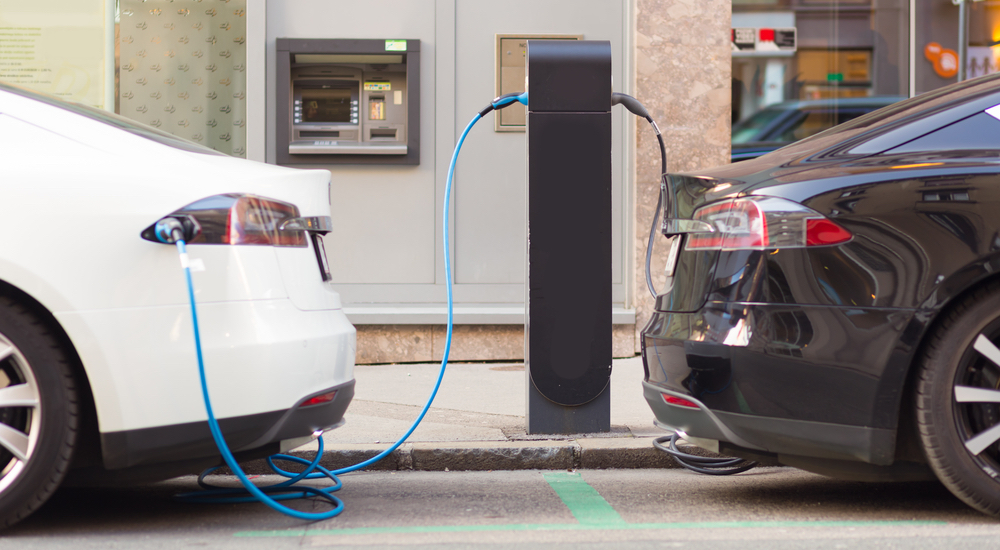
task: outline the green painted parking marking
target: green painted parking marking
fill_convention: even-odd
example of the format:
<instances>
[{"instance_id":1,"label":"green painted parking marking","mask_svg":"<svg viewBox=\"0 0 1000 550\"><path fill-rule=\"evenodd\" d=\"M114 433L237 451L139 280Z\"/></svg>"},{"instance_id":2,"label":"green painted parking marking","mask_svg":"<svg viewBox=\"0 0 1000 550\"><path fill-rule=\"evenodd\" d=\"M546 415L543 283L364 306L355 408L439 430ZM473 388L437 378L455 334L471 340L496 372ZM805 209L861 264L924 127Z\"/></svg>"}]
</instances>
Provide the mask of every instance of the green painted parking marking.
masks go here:
<instances>
[{"instance_id":1,"label":"green painted parking marking","mask_svg":"<svg viewBox=\"0 0 1000 550\"><path fill-rule=\"evenodd\" d=\"M614 509L596 490L583 480L579 473L561 472L550 472L542 474L545 480L556 493L580 524L585 525L615 525L626 523Z\"/></svg>"},{"instance_id":2,"label":"green painted parking marking","mask_svg":"<svg viewBox=\"0 0 1000 550\"><path fill-rule=\"evenodd\" d=\"M255 537L259 538L278 537L331 536L438 533L517 531L574 531L597 530L615 531L709 529L834 527L841 528L940 526L947 525L946 521L755 521L733 522L697 522L620 524L608 523L478 525L450 526L369 527L365 528L325 529L303 529L272 531L245 531L234 533L235 537Z\"/></svg>"},{"instance_id":3,"label":"green painted parking marking","mask_svg":"<svg viewBox=\"0 0 1000 550\"><path fill-rule=\"evenodd\" d=\"M554 531L573 531L600 530L615 531L709 529L834 527L841 528L934 526L948 525L946 521L921 521L913 520L891 521L748 521L714 522L639 523L627 524L608 502L592 487L584 481L579 473L561 472L545 472L543 477L579 523L555 524L522 524L374 527L334 529L301 529L270 531L245 531L234 533L236 537L285 537L373 535L439 533Z\"/></svg>"}]
</instances>

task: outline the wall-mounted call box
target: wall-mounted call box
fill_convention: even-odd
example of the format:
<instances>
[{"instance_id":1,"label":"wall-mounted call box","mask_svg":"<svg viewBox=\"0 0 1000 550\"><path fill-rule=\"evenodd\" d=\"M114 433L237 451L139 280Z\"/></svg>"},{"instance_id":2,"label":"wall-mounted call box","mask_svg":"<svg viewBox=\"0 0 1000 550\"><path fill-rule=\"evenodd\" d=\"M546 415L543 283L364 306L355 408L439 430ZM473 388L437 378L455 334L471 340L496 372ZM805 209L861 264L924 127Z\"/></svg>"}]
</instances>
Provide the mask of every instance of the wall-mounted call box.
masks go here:
<instances>
[{"instance_id":1,"label":"wall-mounted call box","mask_svg":"<svg viewBox=\"0 0 1000 550\"><path fill-rule=\"evenodd\" d=\"M514 92L525 92L526 74L526 53L528 40L582 40L584 35L540 34L496 34L495 50L496 54L496 96ZM524 105L516 103L502 110L495 111L494 120L494 129L498 132L524 132L526 121L526 109Z\"/></svg>"}]
</instances>

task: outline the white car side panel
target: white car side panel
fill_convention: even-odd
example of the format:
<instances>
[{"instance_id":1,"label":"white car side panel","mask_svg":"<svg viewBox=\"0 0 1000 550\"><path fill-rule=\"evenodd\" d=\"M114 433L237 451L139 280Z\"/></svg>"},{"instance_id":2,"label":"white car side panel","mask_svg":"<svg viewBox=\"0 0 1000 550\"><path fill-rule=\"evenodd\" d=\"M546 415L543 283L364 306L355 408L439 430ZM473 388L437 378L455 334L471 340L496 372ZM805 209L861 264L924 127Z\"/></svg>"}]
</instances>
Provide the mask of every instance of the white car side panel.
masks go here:
<instances>
[{"instance_id":1,"label":"white car side panel","mask_svg":"<svg viewBox=\"0 0 1000 550\"><path fill-rule=\"evenodd\" d=\"M355 351L355 330L340 310L303 312L284 299L229 303L199 304L198 309L207 378L215 415L221 418L288 409L305 396L352 380ZM56 314L59 321L74 338L73 344L89 360L87 368L97 405L101 433L207 420L200 388L190 313L186 305L152 308L120 309Z\"/></svg>"}]
</instances>

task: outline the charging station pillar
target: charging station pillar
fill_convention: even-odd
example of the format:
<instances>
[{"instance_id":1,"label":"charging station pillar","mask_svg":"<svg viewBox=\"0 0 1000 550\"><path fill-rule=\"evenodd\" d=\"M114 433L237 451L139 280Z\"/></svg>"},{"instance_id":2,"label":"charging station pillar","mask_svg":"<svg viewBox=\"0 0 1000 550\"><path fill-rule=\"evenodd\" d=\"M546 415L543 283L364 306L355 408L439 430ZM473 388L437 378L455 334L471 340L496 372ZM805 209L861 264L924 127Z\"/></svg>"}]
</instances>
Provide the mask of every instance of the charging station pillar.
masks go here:
<instances>
[{"instance_id":1,"label":"charging station pillar","mask_svg":"<svg viewBox=\"0 0 1000 550\"><path fill-rule=\"evenodd\" d=\"M527 121L527 265L525 343L525 359L527 375L526 433L570 434L610 431L610 379L612 355L612 248L611 129L612 59L610 41L528 41L526 63L528 100Z\"/></svg>"}]
</instances>

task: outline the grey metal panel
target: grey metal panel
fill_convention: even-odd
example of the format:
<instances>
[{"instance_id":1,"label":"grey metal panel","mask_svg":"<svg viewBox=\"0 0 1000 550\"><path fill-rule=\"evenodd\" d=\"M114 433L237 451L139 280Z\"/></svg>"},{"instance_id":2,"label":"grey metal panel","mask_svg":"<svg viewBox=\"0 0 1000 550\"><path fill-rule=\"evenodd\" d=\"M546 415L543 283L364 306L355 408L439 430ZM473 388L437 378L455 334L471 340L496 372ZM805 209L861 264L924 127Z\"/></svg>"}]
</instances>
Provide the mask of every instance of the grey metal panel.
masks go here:
<instances>
[{"instance_id":1,"label":"grey metal panel","mask_svg":"<svg viewBox=\"0 0 1000 550\"><path fill-rule=\"evenodd\" d=\"M434 285L435 281L436 202L434 147L421 147L419 166L315 166L329 169L332 175L331 206L334 229L324 240L334 281L340 283ZM321 0L301 0L294 2L269 2L267 17L268 81L271 85L267 107L269 123L275 121L276 105L273 87L275 80L275 47L277 38L385 38L409 37L421 40L421 56L420 109L424 122L420 127L420 142L427 144L434 143L435 121L435 0L383 0L378 3L378 17L372 17L371 3ZM276 158L274 132L268 131L267 160L273 163Z\"/></svg>"},{"instance_id":2,"label":"grey metal panel","mask_svg":"<svg viewBox=\"0 0 1000 550\"><path fill-rule=\"evenodd\" d=\"M458 137L455 105L456 83L457 77L455 60L458 47L456 29L457 25L456 4L458 0L436 0L437 41L435 45L441 60L434 73L436 96L436 102L442 106L435 119L436 134L435 149L435 160L437 168L435 201L437 206L435 211L436 225L435 235L436 277L437 284L432 294L438 296L432 300L445 303L446 297L444 285L446 278L444 259L444 244L441 238L444 226L443 203L447 174L453 149ZM453 201L448 223L451 228L455 228L455 212ZM455 241L452 232L448 253L454 259ZM411 302L415 301L412 295L427 292L423 289L412 289L417 291L401 301ZM511 300L487 298L477 302L506 302ZM456 302L472 301L455 295Z\"/></svg>"},{"instance_id":3,"label":"grey metal panel","mask_svg":"<svg viewBox=\"0 0 1000 550\"><path fill-rule=\"evenodd\" d=\"M631 79L626 67L630 0L517 0L500 11L488 3L447 0L387 0L378 3L378 18L369 17L372 3L340 0L303 0L267 3L267 123L274 121L275 38L280 37L317 38L361 38L410 37L421 40L420 166L317 166L331 170L334 231L325 238L331 269L345 304L443 304L445 300L441 208L447 170L455 140L467 123L494 95L494 41L496 33L551 33L584 34L586 38L612 40L615 90L630 93ZM459 304L519 304L523 302L524 261L525 147L523 134L496 136L490 119L479 122L467 141L457 169L452 208L452 252L456 270L455 297ZM631 247L628 190L623 188L628 172L622 152L629 138L627 119L619 112L613 113L613 303L619 307L628 305L627 277ZM273 132L269 128L266 152L269 163L276 160Z\"/></svg>"},{"instance_id":4,"label":"grey metal panel","mask_svg":"<svg viewBox=\"0 0 1000 550\"><path fill-rule=\"evenodd\" d=\"M456 173L455 206L456 281L463 283L524 283L525 170L525 136L521 134L487 132L477 126L464 146ZM490 3L466 2L457 5L457 42L463 46L456 51L456 130L461 131L475 112L482 108L495 91L495 34L582 34L587 40L611 40L613 47L613 76L617 91L623 91L622 83L627 81L623 54L625 2L609 2L605 0L562 1L514 0L498 10ZM617 287L622 285L625 262L623 241L624 209L622 169L623 127L622 114L616 110L613 115L613 203L609 206L613 212L613 280ZM572 229L567 227L567 238L572 239Z\"/></svg>"}]
</instances>

